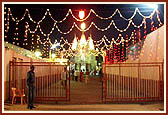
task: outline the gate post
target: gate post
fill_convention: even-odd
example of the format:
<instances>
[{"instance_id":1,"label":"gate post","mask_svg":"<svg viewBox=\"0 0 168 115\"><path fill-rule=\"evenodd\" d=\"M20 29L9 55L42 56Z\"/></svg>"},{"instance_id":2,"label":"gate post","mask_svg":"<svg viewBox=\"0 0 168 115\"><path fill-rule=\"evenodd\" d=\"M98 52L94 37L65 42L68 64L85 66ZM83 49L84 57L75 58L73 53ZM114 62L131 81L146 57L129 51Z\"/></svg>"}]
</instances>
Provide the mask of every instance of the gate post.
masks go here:
<instances>
[{"instance_id":1,"label":"gate post","mask_svg":"<svg viewBox=\"0 0 168 115\"><path fill-rule=\"evenodd\" d=\"M70 62L68 62L69 64L69 102L70 100L70 82L71 78L70 73Z\"/></svg>"},{"instance_id":2,"label":"gate post","mask_svg":"<svg viewBox=\"0 0 168 115\"><path fill-rule=\"evenodd\" d=\"M162 98L164 101L164 60L162 63L162 75L161 79L162 87Z\"/></svg>"},{"instance_id":3,"label":"gate post","mask_svg":"<svg viewBox=\"0 0 168 115\"><path fill-rule=\"evenodd\" d=\"M11 85L10 87L11 81L11 65L12 61L9 61L9 102L10 100L10 89Z\"/></svg>"}]
</instances>

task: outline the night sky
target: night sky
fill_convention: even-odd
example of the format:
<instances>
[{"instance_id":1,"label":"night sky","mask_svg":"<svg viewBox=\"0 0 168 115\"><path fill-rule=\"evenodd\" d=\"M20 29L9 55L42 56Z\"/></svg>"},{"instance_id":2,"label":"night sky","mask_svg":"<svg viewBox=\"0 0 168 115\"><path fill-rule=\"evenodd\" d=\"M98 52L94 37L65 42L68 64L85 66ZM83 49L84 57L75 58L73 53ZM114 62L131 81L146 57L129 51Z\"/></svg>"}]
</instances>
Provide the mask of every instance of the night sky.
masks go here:
<instances>
[{"instance_id":1,"label":"night sky","mask_svg":"<svg viewBox=\"0 0 168 115\"><path fill-rule=\"evenodd\" d=\"M80 9L85 10L87 16L88 12L89 14L90 9L92 9L100 16L104 17L108 17L112 15L116 9L119 9L122 15L126 18L130 18L133 14L135 10L135 8L139 8L139 9L143 15L147 16L154 10L146 5L140 4L5 4L5 7L10 8L12 13L14 17L18 17L19 20L22 17L24 13L26 8L28 8L30 12L31 16L33 20L37 21L41 20L45 13L47 9L49 9L52 15L55 20L61 20L64 18L68 11L68 9L72 9L73 14L78 18L78 13ZM108 26L112 19L115 21L116 26L121 29L123 29L127 26L128 22L125 21L121 18L120 18L118 14L116 15L111 19L107 20L102 20L98 18L92 13L90 17L85 21L84 21L88 27L92 21L100 28L104 28ZM29 20L28 16L26 15L24 20L23 20L17 25L18 29L17 32L19 33L18 38L19 46L30 50L31 48L31 39L29 39L33 35L28 32L28 41L27 40L28 45L26 46L22 44L26 41L24 41L25 27L25 22L28 22L31 30L35 29L36 24L35 24ZM92 39L96 41L100 40L103 36L104 35L106 35L109 40L114 36L115 40L120 32L117 31L114 27L115 26L111 26L111 28L106 31L102 32L103 31L98 31L93 25L90 30L86 32L85 33L85 34L87 38L90 34L92 35ZM61 37L63 37L69 41L67 42L72 42L75 34L79 37L81 36L82 32L80 32L75 26L74 29L68 34L64 35L58 32L56 28L50 36L51 43L52 42L53 44L56 38L59 41ZM70 29L74 22L74 20L79 27L81 22L76 21L70 14L67 19L62 23L58 24L58 28L59 27L61 31L66 32ZM52 19L47 15L45 19L40 23L40 25L44 33L49 33L54 23ZM13 43L14 34L16 30L16 23L12 21L11 17L9 23L10 23L9 30L5 35L8 36L5 40L11 43ZM158 9L160 13L159 15L162 23L164 24L164 5L159 3L158 8ZM137 15L133 18L134 24L139 25L140 24L143 18L139 15ZM132 31L135 29L133 26L130 26L128 30L125 32L121 33L123 37L125 38L126 34L130 37ZM147 18L147 33L148 35L151 31L151 26L150 28L151 20ZM45 39L47 37L45 37L41 34L39 28L35 35L40 35L41 39ZM157 19L155 14L154 17L154 25L157 26ZM140 27L142 35L141 37L143 37L144 29L143 31L144 26Z\"/></svg>"}]
</instances>

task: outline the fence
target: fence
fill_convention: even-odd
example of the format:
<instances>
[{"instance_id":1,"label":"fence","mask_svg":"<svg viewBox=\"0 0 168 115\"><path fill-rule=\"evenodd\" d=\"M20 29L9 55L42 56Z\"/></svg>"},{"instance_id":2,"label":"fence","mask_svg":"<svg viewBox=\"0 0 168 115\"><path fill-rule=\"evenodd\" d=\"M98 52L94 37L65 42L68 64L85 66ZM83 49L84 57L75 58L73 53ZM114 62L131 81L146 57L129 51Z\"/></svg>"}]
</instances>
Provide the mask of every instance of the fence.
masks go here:
<instances>
[{"instance_id":1,"label":"fence","mask_svg":"<svg viewBox=\"0 0 168 115\"><path fill-rule=\"evenodd\" d=\"M18 89L24 89L25 91L26 96L27 94L27 87L26 82L27 72L30 71L30 65L34 65L35 67L35 71L34 69L35 75L35 101L66 101L70 100L70 80L68 76L66 76L66 87L63 86L61 81L61 74L65 66L68 70L68 66L70 69L70 64L68 63L64 63L64 65L60 65L59 63L47 62L10 62L9 77L9 87L8 91L9 93L9 97L11 97L11 89L12 87L16 87ZM66 71L66 75L70 75L69 71Z\"/></svg>"},{"instance_id":2,"label":"fence","mask_svg":"<svg viewBox=\"0 0 168 115\"><path fill-rule=\"evenodd\" d=\"M103 81L103 101L106 102L136 102L155 101L160 101L164 99L164 88L163 67L163 63L159 63L129 63L115 64L109 65L107 64L103 66L105 75Z\"/></svg>"}]
</instances>

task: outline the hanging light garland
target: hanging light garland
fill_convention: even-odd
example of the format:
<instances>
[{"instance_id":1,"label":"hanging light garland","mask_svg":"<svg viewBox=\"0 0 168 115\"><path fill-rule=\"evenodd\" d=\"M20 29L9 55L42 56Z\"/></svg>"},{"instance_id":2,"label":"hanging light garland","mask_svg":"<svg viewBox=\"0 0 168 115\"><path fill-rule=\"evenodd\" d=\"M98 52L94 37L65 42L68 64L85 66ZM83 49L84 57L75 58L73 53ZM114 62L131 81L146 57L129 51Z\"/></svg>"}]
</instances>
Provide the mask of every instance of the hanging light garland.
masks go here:
<instances>
[{"instance_id":1,"label":"hanging light garland","mask_svg":"<svg viewBox=\"0 0 168 115\"><path fill-rule=\"evenodd\" d=\"M7 42L8 38L7 34L9 30L9 13L6 12L7 8L5 6L4 11L4 17L5 29L4 27L5 31L4 29L5 33L5 39Z\"/></svg>"},{"instance_id":2,"label":"hanging light garland","mask_svg":"<svg viewBox=\"0 0 168 115\"><path fill-rule=\"evenodd\" d=\"M17 35L19 35L18 31L19 27L18 29L18 22L16 17L16 24L15 22L16 27L15 30L14 37L16 41L16 45L20 45L19 44L18 40L19 42L19 36Z\"/></svg>"},{"instance_id":3,"label":"hanging light garland","mask_svg":"<svg viewBox=\"0 0 168 115\"><path fill-rule=\"evenodd\" d=\"M135 27L140 29L140 26L141 28L144 24L144 38L146 38L146 32L147 34L146 27L146 19L149 18L153 21L151 23L152 28L151 29L153 32L154 28L154 20L152 20L154 13L156 12L157 14L157 18L159 22L159 26L163 25L162 24L161 20L160 22L159 11L155 9L149 16L145 16L140 12L138 8L136 8L131 18L127 19L124 17L122 15L118 9L116 9L116 10L110 17L106 18L99 16L92 8L90 11L88 15L83 19L79 19L74 16L72 10L70 9L69 8L68 12L64 18L60 21L55 20L52 16L52 15L48 8L41 20L39 21L38 22L33 20L28 9L26 9L24 14L21 19L14 18L10 8L8 8L7 21L7 25L6 23L7 28L6 31L8 31L9 27L9 16L11 16L12 20L16 22L16 25L25 18L25 17L27 13L30 20L31 21L37 24L34 30L35 31L30 30L28 22L26 24L25 37L24 41L27 41L27 32L34 33L39 29L42 35L43 35L47 38L45 42L43 42L40 40L40 36L37 40L38 48L40 43L46 46L45 51L49 49L48 47L52 45L51 41L50 41L49 37L53 32L55 28L62 34L69 34L73 29L75 27L80 31L84 31L84 32L88 31L93 25L97 30L101 31L105 31L109 29L113 25L117 31L121 33L127 31L131 24ZM94 13L96 17L97 17L104 20L112 19L113 16L117 14L115 13L119 13L120 17L129 22L126 28L124 29L119 29L116 25L113 19L110 23L106 28L100 28L93 22L85 29L84 30L77 26L76 22L74 22L70 29L66 32L62 32L57 25L57 23L61 23L66 20L69 15L71 14L73 18L77 21L84 21L88 19L92 12L93 13ZM98 41L94 41L94 43L96 43L98 47L103 43L106 44L101 48L105 48L108 50L113 47L114 49L116 44L117 47L118 45L124 46L124 42L126 42L126 46L130 40L132 39L132 41L135 45L136 41L136 35L132 35L134 34L132 33L130 38L126 37L126 41L125 38L124 40L121 34L119 34L118 38L115 40L113 37L110 42L105 35ZM44 33L42 29L41 28L40 23L45 19L48 14L54 22L53 26L48 34ZM133 21L132 19L135 17L136 13L139 13L143 18L143 19L140 25L136 25ZM60 42L62 41L64 42L61 47L63 48L65 44L69 45L69 50L71 55L73 55L72 46L72 44L70 43L62 37ZM121 54L118 55L123 56L122 52L125 50L121 49ZM18 41L18 39L16 36L15 40ZM119 46L117 49L118 51L120 50ZM15 34L19 35L18 34L17 31ZM16 29L17 30L18 30L17 26ZM111 45L107 45L107 43L109 44ZM136 32L133 33L136 34ZM31 43L34 44L34 42ZM112 46L113 44L114 46L114 47ZM114 54L118 52L112 51L116 52ZM121 60L123 59L118 59ZM57 42L56 40L55 42ZM14 43L15 45L15 42Z\"/></svg>"},{"instance_id":4,"label":"hanging light garland","mask_svg":"<svg viewBox=\"0 0 168 115\"><path fill-rule=\"evenodd\" d=\"M126 42L125 40L126 44L126 59L127 59L129 52L130 54L129 46L128 35L126 33Z\"/></svg>"},{"instance_id":5,"label":"hanging light garland","mask_svg":"<svg viewBox=\"0 0 168 115\"><path fill-rule=\"evenodd\" d=\"M155 12L159 13L158 12L156 9L154 10L153 11L149 16L146 16L142 15L138 8L136 8L132 17L128 19L124 18L118 9L116 9L116 11L112 14L113 15L107 18L104 18L97 15L93 9L91 9L87 17L81 20L80 20L74 16L71 9L69 9L67 14L63 20L59 21L54 20L48 8L44 15L42 19L41 20L37 22L32 19L28 9L26 9L24 14L20 20L17 20L19 22L23 20L27 12L29 18L33 23L37 23L37 25L34 31L30 31L30 29L27 29L31 32L29 33L35 33L37 30L37 28L40 28L41 34L43 34L45 36L51 36L49 35L53 33L53 32L56 25L57 30L62 34L69 34L75 26L80 32L81 30L82 32L83 30L79 28L75 22L73 24L71 28L66 32L62 32L57 25L57 23L61 23L65 20L66 20L69 15L70 14L71 14L73 18L77 21L84 21L89 17L91 13L92 13L96 14L94 15L100 18L101 19L108 20L106 19L111 19L116 13L117 12L119 13L120 17L124 19L129 22L126 28L121 30L121 29L118 28L114 22L114 20L112 20L110 24L105 28L104 29L100 28L93 22L91 22L91 24L83 31L86 31L88 31L92 26L92 25L97 29L101 31L105 31L109 29L111 26L112 25L120 32L126 32L129 27L131 23L134 27L138 28L142 26L144 22L144 19L147 18L151 18L154 14ZM54 23L52 28L50 32L49 33L49 34L45 34L42 30L40 26L40 24L46 17L48 13L51 18L55 23ZM143 20L142 22L138 27L132 20L136 14L138 12L143 18ZM13 21L17 21L13 16L10 9L9 7L9 13L12 18ZM158 15L157 17L159 18Z\"/></svg>"}]
</instances>

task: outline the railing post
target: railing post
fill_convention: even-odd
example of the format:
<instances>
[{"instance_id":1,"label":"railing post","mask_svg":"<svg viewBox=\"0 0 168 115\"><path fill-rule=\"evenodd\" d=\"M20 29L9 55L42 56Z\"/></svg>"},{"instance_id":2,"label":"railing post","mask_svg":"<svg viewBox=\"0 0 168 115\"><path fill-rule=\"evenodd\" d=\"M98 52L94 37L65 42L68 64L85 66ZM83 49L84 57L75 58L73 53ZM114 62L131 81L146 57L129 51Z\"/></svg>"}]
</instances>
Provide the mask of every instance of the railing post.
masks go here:
<instances>
[{"instance_id":1,"label":"railing post","mask_svg":"<svg viewBox=\"0 0 168 115\"><path fill-rule=\"evenodd\" d=\"M104 92L103 84L104 86L103 82L103 79L105 75L104 69L104 65L106 64L102 64L102 71L103 77L101 78L102 86L102 103L103 101L103 97L104 99L103 93L104 95L103 90Z\"/></svg>"},{"instance_id":2,"label":"railing post","mask_svg":"<svg viewBox=\"0 0 168 115\"><path fill-rule=\"evenodd\" d=\"M162 67L162 98L164 101L164 62L163 60Z\"/></svg>"},{"instance_id":3,"label":"railing post","mask_svg":"<svg viewBox=\"0 0 168 115\"><path fill-rule=\"evenodd\" d=\"M70 61L69 64L69 102L70 100L70 82L71 78L70 73Z\"/></svg>"},{"instance_id":4,"label":"railing post","mask_svg":"<svg viewBox=\"0 0 168 115\"><path fill-rule=\"evenodd\" d=\"M9 61L9 102L10 100L10 90L11 84L10 86L11 82L11 63L13 62Z\"/></svg>"},{"instance_id":5,"label":"railing post","mask_svg":"<svg viewBox=\"0 0 168 115\"><path fill-rule=\"evenodd\" d=\"M158 79L159 83L158 86L159 84L159 93L161 99L162 97L162 89L161 84L162 86L161 80L161 76L160 71L161 73L160 69L160 65L158 66L159 68L159 81Z\"/></svg>"}]
</instances>

